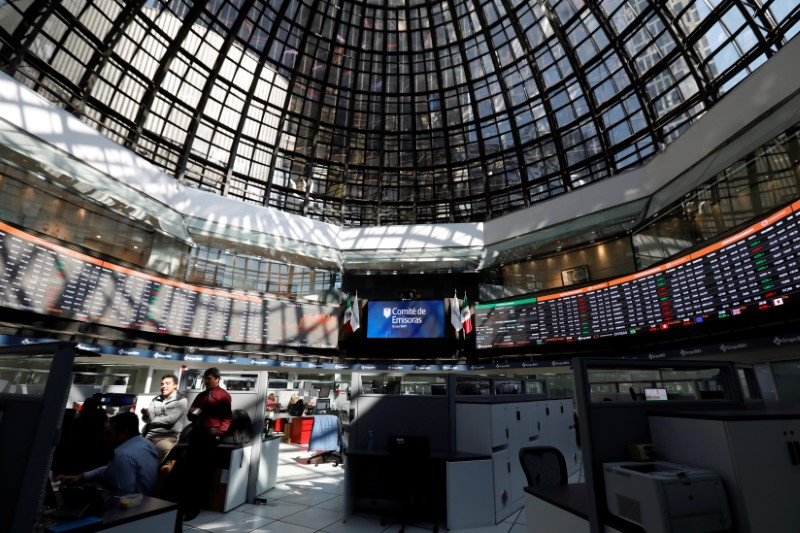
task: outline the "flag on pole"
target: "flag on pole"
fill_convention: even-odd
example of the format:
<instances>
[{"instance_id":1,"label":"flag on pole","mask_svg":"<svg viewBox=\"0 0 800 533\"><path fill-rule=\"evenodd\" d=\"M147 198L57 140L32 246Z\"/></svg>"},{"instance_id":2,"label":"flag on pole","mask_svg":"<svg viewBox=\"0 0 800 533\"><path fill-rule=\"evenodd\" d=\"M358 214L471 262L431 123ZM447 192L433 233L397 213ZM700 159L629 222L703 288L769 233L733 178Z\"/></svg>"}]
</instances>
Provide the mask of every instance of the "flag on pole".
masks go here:
<instances>
[{"instance_id":1,"label":"flag on pole","mask_svg":"<svg viewBox=\"0 0 800 533\"><path fill-rule=\"evenodd\" d=\"M450 315L451 323L455 330L457 335L461 331L463 327L462 325L460 308L456 293L454 293L454 296L451 302L451 310Z\"/></svg>"},{"instance_id":2,"label":"flag on pole","mask_svg":"<svg viewBox=\"0 0 800 533\"><path fill-rule=\"evenodd\" d=\"M465 297L461 305L460 312L460 318L463 330L464 330L465 336L472 332L472 328L471 315L466 293L465 291Z\"/></svg>"},{"instance_id":3,"label":"flag on pole","mask_svg":"<svg viewBox=\"0 0 800 533\"><path fill-rule=\"evenodd\" d=\"M351 311L350 324L351 332L357 331L360 327L360 310L358 302L357 291L354 297Z\"/></svg>"},{"instance_id":4,"label":"flag on pole","mask_svg":"<svg viewBox=\"0 0 800 533\"><path fill-rule=\"evenodd\" d=\"M349 293L346 300L346 306L344 314L344 328L347 333L351 333L355 330L352 329L352 321L353 313Z\"/></svg>"}]
</instances>

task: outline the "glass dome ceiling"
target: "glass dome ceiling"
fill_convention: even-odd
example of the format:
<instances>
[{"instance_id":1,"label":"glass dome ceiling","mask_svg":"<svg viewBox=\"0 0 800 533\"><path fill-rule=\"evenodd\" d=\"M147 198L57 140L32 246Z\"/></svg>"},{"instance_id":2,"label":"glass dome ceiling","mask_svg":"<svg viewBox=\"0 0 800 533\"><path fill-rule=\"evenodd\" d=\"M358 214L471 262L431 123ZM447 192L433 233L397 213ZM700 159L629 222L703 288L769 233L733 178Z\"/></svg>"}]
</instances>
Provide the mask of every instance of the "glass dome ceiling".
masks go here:
<instances>
[{"instance_id":1,"label":"glass dome ceiling","mask_svg":"<svg viewBox=\"0 0 800 533\"><path fill-rule=\"evenodd\" d=\"M539 1L499 0L349 0L75 1L28 0L0 3L0 66L7 73L190 186L345 226L485 221L635 167L664 148L800 30L800 6L796 0Z\"/></svg>"}]
</instances>

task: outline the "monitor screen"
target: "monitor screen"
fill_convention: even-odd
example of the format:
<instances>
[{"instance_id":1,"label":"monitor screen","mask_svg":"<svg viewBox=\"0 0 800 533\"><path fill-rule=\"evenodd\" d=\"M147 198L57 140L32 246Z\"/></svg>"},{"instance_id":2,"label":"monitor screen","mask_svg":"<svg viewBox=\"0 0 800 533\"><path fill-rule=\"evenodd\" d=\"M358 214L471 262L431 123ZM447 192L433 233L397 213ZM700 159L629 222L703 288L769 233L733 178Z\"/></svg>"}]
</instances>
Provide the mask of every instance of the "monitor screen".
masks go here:
<instances>
[{"instance_id":1,"label":"monitor screen","mask_svg":"<svg viewBox=\"0 0 800 533\"><path fill-rule=\"evenodd\" d=\"M316 402L314 408L314 413L323 413L329 411L330 407L330 401L328 398L322 399L324 398L319 398Z\"/></svg>"},{"instance_id":2,"label":"monitor screen","mask_svg":"<svg viewBox=\"0 0 800 533\"><path fill-rule=\"evenodd\" d=\"M520 382L500 382L495 385L495 394L520 394Z\"/></svg>"},{"instance_id":3,"label":"monitor screen","mask_svg":"<svg viewBox=\"0 0 800 533\"><path fill-rule=\"evenodd\" d=\"M318 397L322 399L329 398L331 391L331 387L329 386L321 386L320 389Z\"/></svg>"},{"instance_id":4,"label":"monitor screen","mask_svg":"<svg viewBox=\"0 0 800 533\"><path fill-rule=\"evenodd\" d=\"M367 338L378 339L399 339L444 338L444 300L412 300L410 301L369 301L367 308Z\"/></svg>"},{"instance_id":5,"label":"monitor screen","mask_svg":"<svg viewBox=\"0 0 800 533\"><path fill-rule=\"evenodd\" d=\"M665 388L644 388L645 400L650 401L659 401L668 399L667 392Z\"/></svg>"},{"instance_id":6,"label":"monitor screen","mask_svg":"<svg viewBox=\"0 0 800 533\"><path fill-rule=\"evenodd\" d=\"M121 407L126 407L130 408L135 403L136 395L134 394L120 393L95 393L92 397L104 406Z\"/></svg>"}]
</instances>

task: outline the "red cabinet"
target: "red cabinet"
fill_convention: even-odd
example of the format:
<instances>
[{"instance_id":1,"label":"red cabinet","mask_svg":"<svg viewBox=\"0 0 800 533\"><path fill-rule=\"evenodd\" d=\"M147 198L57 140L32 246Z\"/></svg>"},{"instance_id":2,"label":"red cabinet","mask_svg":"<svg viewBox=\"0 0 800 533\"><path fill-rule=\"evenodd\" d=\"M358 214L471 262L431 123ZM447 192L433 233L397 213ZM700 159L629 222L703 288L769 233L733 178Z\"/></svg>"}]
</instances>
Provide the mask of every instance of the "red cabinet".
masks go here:
<instances>
[{"instance_id":1,"label":"red cabinet","mask_svg":"<svg viewBox=\"0 0 800 533\"><path fill-rule=\"evenodd\" d=\"M290 442L294 444L308 444L309 442L314 419L313 417L292 417L290 425Z\"/></svg>"}]
</instances>

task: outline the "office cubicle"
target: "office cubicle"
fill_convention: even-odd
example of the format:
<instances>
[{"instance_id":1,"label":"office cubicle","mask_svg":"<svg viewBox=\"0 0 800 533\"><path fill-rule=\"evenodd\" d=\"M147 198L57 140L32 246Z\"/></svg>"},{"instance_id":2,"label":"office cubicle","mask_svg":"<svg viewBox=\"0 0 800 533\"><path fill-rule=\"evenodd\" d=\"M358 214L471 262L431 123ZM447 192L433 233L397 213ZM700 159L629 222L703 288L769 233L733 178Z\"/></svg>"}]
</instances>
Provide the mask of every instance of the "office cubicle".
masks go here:
<instances>
[{"instance_id":1,"label":"office cubicle","mask_svg":"<svg viewBox=\"0 0 800 533\"><path fill-rule=\"evenodd\" d=\"M13 533L32 532L43 511L43 498L57 433L61 425L72 376L72 365L76 355L92 355L80 351L71 343L56 342L6 348L0 348L0 455L3 459L0 463L0 515L3 519L3 530Z\"/></svg>"},{"instance_id":2,"label":"office cubicle","mask_svg":"<svg viewBox=\"0 0 800 533\"><path fill-rule=\"evenodd\" d=\"M630 446L653 443L650 427L650 416L674 412L687 413L706 413L716 411L741 411L758 403L746 402L742 385L744 381L751 387L754 383L729 362L675 361L649 361L581 358L573 360L579 428L581 435L586 487L589 494L587 512L592 532L599 533L609 523L618 523L618 519L612 516L607 508L602 464L632 459ZM747 397L758 397L757 391L749 390ZM703 446L703 442L696 442L695 446ZM656 457L659 450L655 442Z\"/></svg>"},{"instance_id":3,"label":"office cubicle","mask_svg":"<svg viewBox=\"0 0 800 533\"><path fill-rule=\"evenodd\" d=\"M442 506L441 514L452 528L484 527L498 523L522 506L524 479L517 457L519 449L534 440L557 446L576 464L575 437L571 399L547 400L544 382L528 378L442 374L354 373L351 388L353 392L346 467L346 515L354 509L380 511L396 505L393 491L391 445L398 437L404 440L424 439L430 455L414 472L432 491L429 496Z\"/></svg>"},{"instance_id":4,"label":"office cubicle","mask_svg":"<svg viewBox=\"0 0 800 533\"><path fill-rule=\"evenodd\" d=\"M449 452L454 448L451 441L452 411L452 399L447 391L453 389L453 377L449 375L401 374L372 374L352 373L351 390L356 392L351 395L350 412L351 421L348 430L348 446L354 449L386 450L389 437L393 435L402 435L427 437L433 452Z\"/></svg>"},{"instance_id":5,"label":"office cubicle","mask_svg":"<svg viewBox=\"0 0 800 533\"><path fill-rule=\"evenodd\" d=\"M220 370L220 384L231 396L233 410L241 410L247 413L251 423L249 439L240 437L233 438L231 444L237 449L230 452L217 467L228 470L227 475L232 476L226 491L237 490L235 501L239 503L255 501L261 461L262 445L262 436L266 414L267 375L263 372L255 372L232 370ZM182 373L179 388L186 396L190 405L204 389L203 375L206 369L190 369ZM224 463L229 460L237 463L235 483L233 482L234 470ZM231 507L230 494L225 494L227 503L222 508Z\"/></svg>"}]
</instances>

